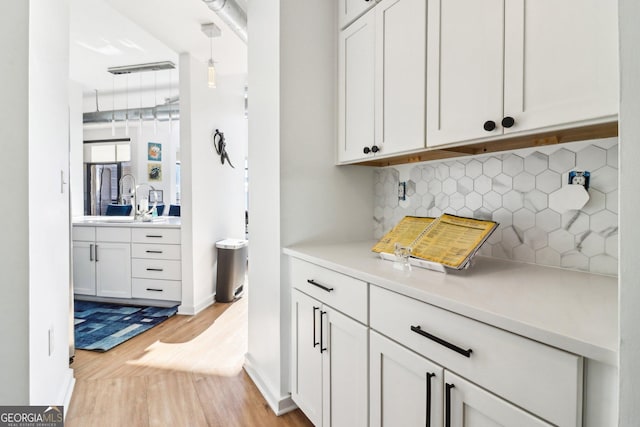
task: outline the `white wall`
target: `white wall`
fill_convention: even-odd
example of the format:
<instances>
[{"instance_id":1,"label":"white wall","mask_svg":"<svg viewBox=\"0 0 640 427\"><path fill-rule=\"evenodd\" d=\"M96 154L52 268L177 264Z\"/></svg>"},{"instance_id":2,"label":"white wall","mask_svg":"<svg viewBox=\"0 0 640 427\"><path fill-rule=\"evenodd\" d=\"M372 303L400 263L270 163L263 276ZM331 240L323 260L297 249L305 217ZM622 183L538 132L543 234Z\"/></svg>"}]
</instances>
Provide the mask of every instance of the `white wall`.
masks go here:
<instances>
[{"instance_id":1,"label":"white wall","mask_svg":"<svg viewBox=\"0 0 640 427\"><path fill-rule=\"evenodd\" d=\"M73 216L79 216L83 215L84 206L83 201L83 145L82 86L78 83L69 81L69 118L70 124L69 128L70 152L70 187L72 202L71 210Z\"/></svg>"},{"instance_id":2,"label":"white wall","mask_svg":"<svg viewBox=\"0 0 640 427\"><path fill-rule=\"evenodd\" d=\"M0 367L0 405L29 404L29 344L29 265L28 214L29 182L28 155L29 151L28 104L28 77L29 3L23 0L11 0L3 2L0 16L0 51L4 53L0 82L0 90L5 101L0 104L0 145L5 161L3 167L3 220L0 224L2 239L0 247L0 270L2 274L0 289Z\"/></svg>"},{"instance_id":3,"label":"white wall","mask_svg":"<svg viewBox=\"0 0 640 427\"><path fill-rule=\"evenodd\" d=\"M336 112L337 98L337 33L335 3L293 0L250 1L249 6L249 225L250 243L249 350L247 356L247 370L256 382L274 410L280 412L289 410L290 306L290 285L287 273L287 258L282 255L282 247L305 241L348 241L370 239L373 223L371 214L373 207L372 170L365 167L334 167L337 132Z\"/></svg>"},{"instance_id":4,"label":"white wall","mask_svg":"<svg viewBox=\"0 0 640 427\"><path fill-rule=\"evenodd\" d=\"M1 251L2 283L0 287L0 328L2 343L0 354L0 404L67 404L73 384L72 371L68 368L69 286L69 191L68 186L61 187L61 171L68 180L68 36L68 3L64 1L53 3L42 0L13 0L2 4L0 48L7 53L1 81L5 102L0 111L3 122L0 132L4 153L10 161L5 162L5 172L10 181L3 187L6 192L4 197L11 209L5 209L6 220L3 224L3 242Z\"/></svg>"},{"instance_id":5,"label":"white wall","mask_svg":"<svg viewBox=\"0 0 640 427\"><path fill-rule=\"evenodd\" d=\"M181 54L180 59L181 128L182 236L183 297L180 313L195 314L213 302L216 282L217 256L214 242L226 238L244 238L244 217L245 207L244 184L244 162L247 144L247 123L244 117L244 88L246 84L246 75L218 76L216 89L208 89L207 84L207 65L186 54ZM222 164L213 147L210 134L217 128L224 132L229 156L235 168L231 168L228 163Z\"/></svg>"},{"instance_id":6,"label":"white wall","mask_svg":"<svg viewBox=\"0 0 640 427\"><path fill-rule=\"evenodd\" d=\"M637 44L640 39L640 28L637 23L640 18L640 3L636 0L620 0L619 5L621 90L620 99L619 201L620 246L619 299L620 351L619 358L619 426L637 426L640 418L640 341L640 311L637 306L640 301L640 287L638 281L640 274L637 245L640 240L640 229L637 224L638 212L640 212L640 194L636 183L637 163L640 156L640 82L640 57Z\"/></svg>"}]
</instances>

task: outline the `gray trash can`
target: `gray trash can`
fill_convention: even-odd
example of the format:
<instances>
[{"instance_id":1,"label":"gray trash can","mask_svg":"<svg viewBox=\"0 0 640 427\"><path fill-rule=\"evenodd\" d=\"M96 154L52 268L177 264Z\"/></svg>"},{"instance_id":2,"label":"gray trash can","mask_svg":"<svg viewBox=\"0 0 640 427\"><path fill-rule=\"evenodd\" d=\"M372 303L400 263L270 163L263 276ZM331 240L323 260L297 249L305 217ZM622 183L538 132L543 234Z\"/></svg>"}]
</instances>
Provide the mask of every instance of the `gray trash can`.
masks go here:
<instances>
[{"instance_id":1,"label":"gray trash can","mask_svg":"<svg viewBox=\"0 0 640 427\"><path fill-rule=\"evenodd\" d=\"M215 300L219 302L231 302L242 296L244 289L247 264L248 241L237 239L226 239L216 242L217 253L218 257L217 266L217 274L216 295Z\"/></svg>"}]
</instances>

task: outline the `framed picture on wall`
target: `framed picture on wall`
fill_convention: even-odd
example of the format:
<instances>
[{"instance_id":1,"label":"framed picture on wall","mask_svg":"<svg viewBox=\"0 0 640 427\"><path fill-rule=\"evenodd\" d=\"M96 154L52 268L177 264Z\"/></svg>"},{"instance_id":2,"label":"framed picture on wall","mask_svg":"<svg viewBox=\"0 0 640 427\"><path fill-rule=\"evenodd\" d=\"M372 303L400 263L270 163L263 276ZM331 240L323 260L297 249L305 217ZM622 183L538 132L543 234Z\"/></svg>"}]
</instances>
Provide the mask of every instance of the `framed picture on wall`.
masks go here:
<instances>
[{"instance_id":1,"label":"framed picture on wall","mask_svg":"<svg viewBox=\"0 0 640 427\"><path fill-rule=\"evenodd\" d=\"M153 161L161 161L162 159L162 150L161 143L149 142L148 143L148 160Z\"/></svg>"},{"instance_id":2,"label":"framed picture on wall","mask_svg":"<svg viewBox=\"0 0 640 427\"><path fill-rule=\"evenodd\" d=\"M147 168L148 172L148 180L151 181L161 181L162 179L162 164L160 163L149 163Z\"/></svg>"},{"instance_id":3,"label":"framed picture on wall","mask_svg":"<svg viewBox=\"0 0 640 427\"><path fill-rule=\"evenodd\" d=\"M150 190L149 193L149 203L163 203L163 190Z\"/></svg>"}]
</instances>

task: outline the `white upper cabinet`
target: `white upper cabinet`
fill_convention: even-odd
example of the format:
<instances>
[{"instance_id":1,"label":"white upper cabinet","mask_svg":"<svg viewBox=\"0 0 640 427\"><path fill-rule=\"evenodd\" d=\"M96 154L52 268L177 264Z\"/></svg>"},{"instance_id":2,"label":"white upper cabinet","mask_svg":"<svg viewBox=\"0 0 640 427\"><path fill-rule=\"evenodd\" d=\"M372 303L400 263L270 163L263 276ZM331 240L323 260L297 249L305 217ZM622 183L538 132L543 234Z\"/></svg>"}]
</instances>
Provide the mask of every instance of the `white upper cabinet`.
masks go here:
<instances>
[{"instance_id":1,"label":"white upper cabinet","mask_svg":"<svg viewBox=\"0 0 640 427\"><path fill-rule=\"evenodd\" d=\"M341 29L344 28L376 4L376 0L339 0L339 25Z\"/></svg>"},{"instance_id":2,"label":"white upper cabinet","mask_svg":"<svg viewBox=\"0 0 640 427\"><path fill-rule=\"evenodd\" d=\"M422 0L382 0L378 5L343 31L340 36L339 57L339 116L338 161L342 163L425 148L426 64L426 2Z\"/></svg>"},{"instance_id":3,"label":"white upper cabinet","mask_svg":"<svg viewBox=\"0 0 640 427\"><path fill-rule=\"evenodd\" d=\"M505 134L530 133L544 129L562 128L614 119L617 113L617 78L616 3L608 0L515 0L507 2L500 0L430 0L428 14L427 97L427 147L492 138Z\"/></svg>"},{"instance_id":4,"label":"white upper cabinet","mask_svg":"<svg viewBox=\"0 0 640 427\"><path fill-rule=\"evenodd\" d=\"M350 26L340 34L339 54L340 61L339 76L339 121L338 160L342 162L365 157L363 147L371 147L374 143L374 103L375 75L374 71L375 63L375 15L372 11Z\"/></svg>"}]
</instances>

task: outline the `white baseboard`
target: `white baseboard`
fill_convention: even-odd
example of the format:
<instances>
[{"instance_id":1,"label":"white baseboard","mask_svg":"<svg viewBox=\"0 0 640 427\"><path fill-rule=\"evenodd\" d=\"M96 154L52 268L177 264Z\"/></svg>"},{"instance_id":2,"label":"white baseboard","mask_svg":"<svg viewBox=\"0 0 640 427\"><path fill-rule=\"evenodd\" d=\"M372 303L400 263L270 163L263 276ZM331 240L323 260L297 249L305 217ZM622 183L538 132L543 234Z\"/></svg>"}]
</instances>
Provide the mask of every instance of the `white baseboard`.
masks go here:
<instances>
[{"instance_id":1,"label":"white baseboard","mask_svg":"<svg viewBox=\"0 0 640 427\"><path fill-rule=\"evenodd\" d=\"M75 379L73 375L73 369L69 368L64 376L66 377L60 394L61 398L60 401L65 409L64 414L65 419L69 411L69 407L75 385Z\"/></svg>"},{"instance_id":2,"label":"white baseboard","mask_svg":"<svg viewBox=\"0 0 640 427\"><path fill-rule=\"evenodd\" d=\"M247 354L245 357L245 363L243 367L271 408L276 415L279 416L291 411L297 409L297 406L289 394L285 395L280 395L272 390L262 378L256 369L254 368L255 364L251 362L251 357Z\"/></svg>"},{"instance_id":3,"label":"white baseboard","mask_svg":"<svg viewBox=\"0 0 640 427\"><path fill-rule=\"evenodd\" d=\"M178 314L185 315L195 315L208 307L214 303L215 294L211 294L211 295L203 299L199 302L193 306L189 306L182 304L178 307Z\"/></svg>"}]
</instances>

